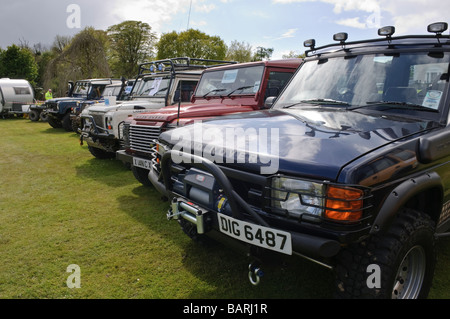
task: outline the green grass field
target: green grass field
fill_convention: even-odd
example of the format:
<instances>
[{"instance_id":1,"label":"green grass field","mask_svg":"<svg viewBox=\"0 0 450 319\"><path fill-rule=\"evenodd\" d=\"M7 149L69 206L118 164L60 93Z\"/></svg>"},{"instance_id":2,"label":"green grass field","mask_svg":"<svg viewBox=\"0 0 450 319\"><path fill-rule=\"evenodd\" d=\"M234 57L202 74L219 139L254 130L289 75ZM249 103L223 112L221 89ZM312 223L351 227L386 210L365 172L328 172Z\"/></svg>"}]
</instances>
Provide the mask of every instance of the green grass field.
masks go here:
<instances>
[{"instance_id":1,"label":"green grass field","mask_svg":"<svg viewBox=\"0 0 450 319\"><path fill-rule=\"evenodd\" d=\"M309 299L331 298L333 293L333 274L325 268L301 259L291 259L281 265L267 264L262 282L257 288L250 285L247 276L249 259L218 243L199 244L192 241L183 233L177 223L166 219L168 203L162 201L154 189L141 186L121 162L114 160L103 161L95 159L84 146L80 146L77 134L51 128L47 123L34 123L27 119L0 120L0 257L0 299L110 299L114 298L135 299ZM430 298L450 298L450 239L439 242L439 262ZM77 264L81 270L81 289L68 289L66 282L68 275L67 266Z\"/></svg>"}]
</instances>

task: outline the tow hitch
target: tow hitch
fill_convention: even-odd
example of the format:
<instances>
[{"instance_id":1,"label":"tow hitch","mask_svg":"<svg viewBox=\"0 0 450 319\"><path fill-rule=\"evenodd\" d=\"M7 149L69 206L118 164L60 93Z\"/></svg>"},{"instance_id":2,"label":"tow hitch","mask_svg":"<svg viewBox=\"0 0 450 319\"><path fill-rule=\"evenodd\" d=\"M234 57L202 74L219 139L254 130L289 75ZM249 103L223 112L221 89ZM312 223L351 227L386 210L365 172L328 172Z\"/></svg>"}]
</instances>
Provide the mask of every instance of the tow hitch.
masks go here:
<instances>
[{"instance_id":1,"label":"tow hitch","mask_svg":"<svg viewBox=\"0 0 450 319\"><path fill-rule=\"evenodd\" d=\"M258 263L254 262L249 265L249 270L248 277L252 285L257 286L260 284L261 280L261 279L264 275L264 273L260 267Z\"/></svg>"}]
</instances>

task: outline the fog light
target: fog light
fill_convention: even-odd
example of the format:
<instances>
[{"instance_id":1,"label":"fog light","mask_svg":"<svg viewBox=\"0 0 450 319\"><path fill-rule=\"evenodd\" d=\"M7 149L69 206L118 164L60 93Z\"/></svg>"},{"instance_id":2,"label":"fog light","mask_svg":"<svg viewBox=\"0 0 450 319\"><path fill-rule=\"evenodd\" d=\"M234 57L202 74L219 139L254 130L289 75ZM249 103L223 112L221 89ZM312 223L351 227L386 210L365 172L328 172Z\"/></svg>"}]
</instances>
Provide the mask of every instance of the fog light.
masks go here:
<instances>
[{"instance_id":1,"label":"fog light","mask_svg":"<svg viewBox=\"0 0 450 319\"><path fill-rule=\"evenodd\" d=\"M315 39L310 39L305 41L304 42L304 47L308 47L309 48L314 49L316 41L315 43Z\"/></svg>"},{"instance_id":2,"label":"fog light","mask_svg":"<svg viewBox=\"0 0 450 319\"><path fill-rule=\"evenodd\" d=\"M438 35L442 34L444 32L448 29L448 24L445 22L438 22L436 23L430 24L427 29L429 33L435 33Z\"/></svg>"},{"instance_id":3,"label":"fog light","mask_svg":"<svg viewBox=\"0 0 450 319\"><path fill-rule=\"evenodd\" d=\"M338 33L333 36L333 40L336 41L340 41L341 43L345 43L345 42L348 38L348 34L344 32L340 32L342 33Z\"/></svg>"},{"instance_id":4,"label":"fog light","mask_svg":"<svg viewBox=\"0 0 450 319\"><path fill-rule=\"evenodd\" d=\"M391 26L387 26L380 28L378 31L378 35L381 36L385 36L389 38L395 33L395 27Z\"/></svg>"}]
</instances>

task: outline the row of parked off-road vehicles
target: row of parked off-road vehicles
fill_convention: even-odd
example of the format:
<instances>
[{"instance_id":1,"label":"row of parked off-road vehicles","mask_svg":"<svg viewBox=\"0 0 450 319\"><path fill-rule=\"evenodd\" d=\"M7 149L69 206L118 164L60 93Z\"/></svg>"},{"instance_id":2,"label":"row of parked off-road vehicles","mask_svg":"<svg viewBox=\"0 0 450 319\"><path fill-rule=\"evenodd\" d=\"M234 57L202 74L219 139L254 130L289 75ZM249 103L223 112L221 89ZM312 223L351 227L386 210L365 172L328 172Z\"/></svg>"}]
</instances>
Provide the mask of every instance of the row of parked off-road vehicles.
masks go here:
<instances>
[{"instance_id":1,"label":"row of parked off-road vehicles","mask_svg":"<svg viewBox=\"0 0 450 319\"><path fill-rule=\"evenodd\" d=\"M394 26L378 29L379 38L363 41L349 42L345 32L334 35L335 43L317 48L314 39L306 41L306 58L246 63L232 63L221 61L202 61L186 58L158 61L142 65L127 101L91 105L81 112L80 137L96 158L116 158L124 162L142 184L156 188L168 202L167 218L178 222L184 232L193 239L201 240L207 237L240 245L252 260L248 270L251 283L257 286L261 280L264 260L278 255L303 257L335 271L336 277L336 296L347 298L425 298L431 287L436 261L436 240L450 235L450 113L450 39L447 22L428 25L429 35L395 36Z\"/></svg>"}]
</instances>

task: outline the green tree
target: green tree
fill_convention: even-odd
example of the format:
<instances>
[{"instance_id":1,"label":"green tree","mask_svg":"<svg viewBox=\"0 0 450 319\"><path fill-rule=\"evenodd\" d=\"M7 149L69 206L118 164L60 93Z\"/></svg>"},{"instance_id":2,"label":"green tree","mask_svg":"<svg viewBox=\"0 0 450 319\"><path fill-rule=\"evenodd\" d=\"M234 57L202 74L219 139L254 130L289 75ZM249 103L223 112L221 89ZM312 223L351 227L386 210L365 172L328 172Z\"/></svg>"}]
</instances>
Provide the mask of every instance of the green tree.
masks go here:
<instances>
[{"instance_id":1,"label":"green tree","mask_svg":"<svg viewBox=\"0 0 450 319\"><path fill-rule=\"evenodd\" d=\"M282 55L283 60L284 59L295 58L305 58L305 54L304 53L300 53L293 51L291 51L287 54Z\"/></svg>"},{"instance_id":2,"label":"green tree","mask_svg":"<svg viewBox=\"0 0 450 319\"><path fill-rule=\"evenodd\" d=\"M219 36L210 36L198 30L190 29L186 31L178 33L174 31L162 35L157 45L158 53L157 58L162 59L178 57L186 57L203 59L224 60L226 56L227 47L224 41Z\"/></svg>"},{"instance_id":3,"label":"green tree","mask_svg":"<svg viewBox=\"0 0 450 319\"><path fill-rule=\"evenodd\" d=\"M60 96L65 95L68 81L76 81L81 79L98 78L106 78L112 76L108 62L107 55L109 41L105 31L95 29L91 27L88 27L74 36L70 43L66 43L67 38L61 43L56 38L53 50L54 58L48 62L44 78L44 83L45 89L52 88L56 91L56 95Z\"/></svg>"},{"instance_id":4,"label":"green tree","mask_svg":"<svg viewBox=\"0 0 450 319\"><path fill-rule=\"evenodd\" d=\"M271 57L275 49L271 48L257 47L257 48L254 55L253 60L256 61L270 60Z\"/></svg>"},{"instance_id":5,"label":"green tree","mask_svg":"<svg viewBox=\"0 0 450 319\"><path fill-rule=\"evenodd\" d=\"M25 48L21 48L13 44L5 50L0 51L0 77L5 77L17 79L25 79L29 81L32 86L36 86L36 82L38 75L38 67L32 53L29 49Z\"/></svg>"},{"instance_id":6,"label":"green tree","mask_svg":"<svg viewBox=\"0 0 450 319\"><path fill-rule=\"evenodd\" d=\"M44 77L48 63L52 60L54 56L52 52L53 51L47 50L45 51L43 50L39 52L39 53L35 52L35 60L37 64L38 68L38 76L36 81L37 83L35 89L35 94L37 99L42 100L44 99L44 90L43 86L44 82Z\"/></svg>"},{"instance_id":7,"label":"green tree","mask_svg":"<svg viewBox=\"0 0 450 319\"><path fill-rule=\"evenodd\" d=\"M156 34L151 31L152 29L149 24L138 21L126 21L112 26L107 29L107 33L111 43L111 64L113 72L117 77L122 76L130 78L131 77L135 77L138 71L140 63L146 62L155 57L154 49L156 38Z\"/></svg>"},{"instance_id":8,"label":"green tree","mask_svg":"<svg viewBox=\"0 0 450 319\"><path fill-rule=\"evenodd\" d=\"M226 57L227 60L241 62L248 62L252 61L252 47L249 43L239 42L235 40L236 41L232 41L231 45L228 47Z\"/></svg>"}]
</instances>

